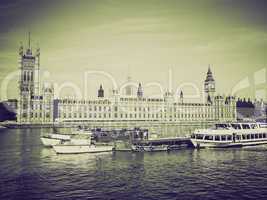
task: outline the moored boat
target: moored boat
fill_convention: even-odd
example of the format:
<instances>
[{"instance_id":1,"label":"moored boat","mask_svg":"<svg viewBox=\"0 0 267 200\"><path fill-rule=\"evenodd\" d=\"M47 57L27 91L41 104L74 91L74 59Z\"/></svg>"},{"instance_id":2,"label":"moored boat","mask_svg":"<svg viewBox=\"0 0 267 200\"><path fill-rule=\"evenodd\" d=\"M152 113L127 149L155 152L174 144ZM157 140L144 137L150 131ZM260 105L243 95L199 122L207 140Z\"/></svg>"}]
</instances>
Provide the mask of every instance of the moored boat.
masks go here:
<instances>
[{"instance_id":1,"label":"moored boat","mask_svg":"<svg viewBox=\"0 0 267 200\"><path fill-rule=\"evenodd\" d=\"M69 154L86 153L95 153L106 152L110 152L113 150L113 146L104 145L102 146L88 145L84 145L66 144L57 144L59 145L54 145L53 148L54 149L56 153L61 154Z\"/></svg>"},{"instance_id":2,"label":"moored boat","mask_svg":"<svg viewBox=\"0 0 267 200\"><path fill-rule=\"evenodd\" d=\"M195 148L203 148L208 147L215 148L238 147L249 146L256 145L267 144L267 127L265 123L243 122L241 123L217 123L214 127L207 129L199 129L195 130L190 139L192 143Z\"/></svg>"},{"instance_id":3,"label":"moored boat","mask_svg":"<svg viewBox=\"0 0 267 200\"><path fill-rule=\"evenodd\" d=\"M165 138L151 139L139 141L133 141L131 147L132 151L141 152L148 152L163 151L167 151L176 150L188 147L189 145L189 138L187 137L173 137L169 138Z\"/></svg>"},{"instance_id":4,"label":"moored boat","mask_svg":"<svg viewBox=\"0 0 267 200\"><path fill-rule=\"evenodd\" d=\"M57 132L54 128L54 131L51 133L47 133L49 134L42 135L41 139L42 143L45 147L51 147L55 145L59 144L63 142L70 141L71 137L75 135L87 132L91 132L89 131L84 129L78 128L77 130L68 132L62 133Z\"/></svg>"},{"instance_id":5,"label":"moored boat","mask_svg":"<svg viewBox=\"0 0 267 200\"><path fill-rule=\"evenodd\" d=\"M68 154L87 153L93 153L106 152L110 152L113 150L113 146L109 145L96 145L91 143L91 137L92 133L90 132L82 132L84 133L77 134L72 136L69 141L61 141L61 143L59 144L54 145L53 148L57 154Z\"/></svg>"}]
</instances>

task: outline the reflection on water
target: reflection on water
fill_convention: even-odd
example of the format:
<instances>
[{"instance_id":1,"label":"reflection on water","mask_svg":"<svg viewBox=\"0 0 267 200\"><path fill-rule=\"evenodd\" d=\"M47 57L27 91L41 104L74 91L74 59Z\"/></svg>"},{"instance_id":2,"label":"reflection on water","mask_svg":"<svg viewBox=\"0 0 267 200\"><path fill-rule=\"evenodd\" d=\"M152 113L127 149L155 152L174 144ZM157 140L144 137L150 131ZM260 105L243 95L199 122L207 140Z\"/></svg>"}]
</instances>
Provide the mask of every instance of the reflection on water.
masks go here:
<instances>
[{"instance_id":1,"label":"reflection on water","mask_svg":"<svg viewBox=\"0 0 267 200\"><path fill-rule=\"evenodd\" d=\"M186 149L173 152L141 153L124 152L93 154L65 155L58 155L51 149L42 147L39 135L50 129L13 129L0 131L0 199L123 199L264 199L266 195L267 169L266 146L262 146L237 149L204 149L198 150Z\"/></svg>"}]
</instances>

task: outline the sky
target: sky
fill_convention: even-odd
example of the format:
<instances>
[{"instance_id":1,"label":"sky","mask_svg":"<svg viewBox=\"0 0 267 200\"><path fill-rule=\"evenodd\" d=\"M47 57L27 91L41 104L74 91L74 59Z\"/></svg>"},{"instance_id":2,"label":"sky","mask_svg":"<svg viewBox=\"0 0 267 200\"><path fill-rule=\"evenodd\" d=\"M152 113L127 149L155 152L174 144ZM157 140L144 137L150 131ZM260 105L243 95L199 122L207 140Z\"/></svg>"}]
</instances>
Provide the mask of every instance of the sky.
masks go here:
<instances>
[{"instance_id":1,"label":"sky","mask_svg":"<svg viewBox=\"0 0 267 200\"><path fill-rule=\"evenodd\" d=\"M192 98L197 90L202 91L203 84L209 64L216 81L216 93L221 94L233 94L241 97L262 98L266 100L267 90L267 2L263 0L137 0L78 0L74 1L64 0L38 0L1 0L0 7L0 73L1 99L18 97L18 77L13 75L18 69L18 49L21 41L27 48L28 32L31 31L31 45L34 50L38 45L41 50L41 74L43 82L53 83L57 92L56 96L66 96L73 95L73 88L76 88L76 96L89 97L95 97L99 85L103 84L106 96L110 94L114 85L122 86L130 75L133 82L137 83L141 82L144 88L144 94L149 96L158 95L160 86L165 89L170 87L174 93L182 89L185 97ZM8 88L8 92L3 94L4 88Z\"/></svg>"}]
</instances>

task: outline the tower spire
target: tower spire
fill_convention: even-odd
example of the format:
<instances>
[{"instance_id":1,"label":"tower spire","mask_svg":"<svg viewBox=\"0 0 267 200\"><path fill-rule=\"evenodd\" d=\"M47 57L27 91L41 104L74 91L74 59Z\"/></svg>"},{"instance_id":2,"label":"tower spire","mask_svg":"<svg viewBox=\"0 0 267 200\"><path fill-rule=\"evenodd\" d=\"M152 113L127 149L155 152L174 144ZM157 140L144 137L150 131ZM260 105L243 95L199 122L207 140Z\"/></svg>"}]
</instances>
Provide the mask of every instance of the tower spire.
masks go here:
<instances>
[{"instance_id":1,"label":"tower spire","mask_svg":"<svg viewBox=\"0 0 267 200\"><path fill-rule=\"evenodd\" d=\"M30 45L31 41L31 37L30 39L31 35L30 31L29 30L28 37L28 47L30 50L31 47L31 43Z\"/></svg>"}]
</instances>

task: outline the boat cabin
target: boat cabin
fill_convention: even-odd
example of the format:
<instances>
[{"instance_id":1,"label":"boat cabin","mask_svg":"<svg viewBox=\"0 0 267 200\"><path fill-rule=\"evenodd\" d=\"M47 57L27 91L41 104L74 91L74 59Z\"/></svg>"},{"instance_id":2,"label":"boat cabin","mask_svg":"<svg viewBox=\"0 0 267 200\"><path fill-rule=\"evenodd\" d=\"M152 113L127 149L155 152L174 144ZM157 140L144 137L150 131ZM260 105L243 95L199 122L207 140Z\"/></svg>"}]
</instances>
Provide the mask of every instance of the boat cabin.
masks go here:
<instances>
[{"instance_id":1,"label":"boat cabin","mask_svg":"<svg viewBox=\"0 0 267 200\"><path fill-rule=\"evenodd\" d=\"M229 142L249 141L250 140L263 140L267 139L267 129L264 127L267 126L263 124L251 123L217 123L213 128L204 130L196 130L191 136L192 139L208 141ZM252 131L247 131L247 130L251 130Z\"/></svg>"}]
</instances>

